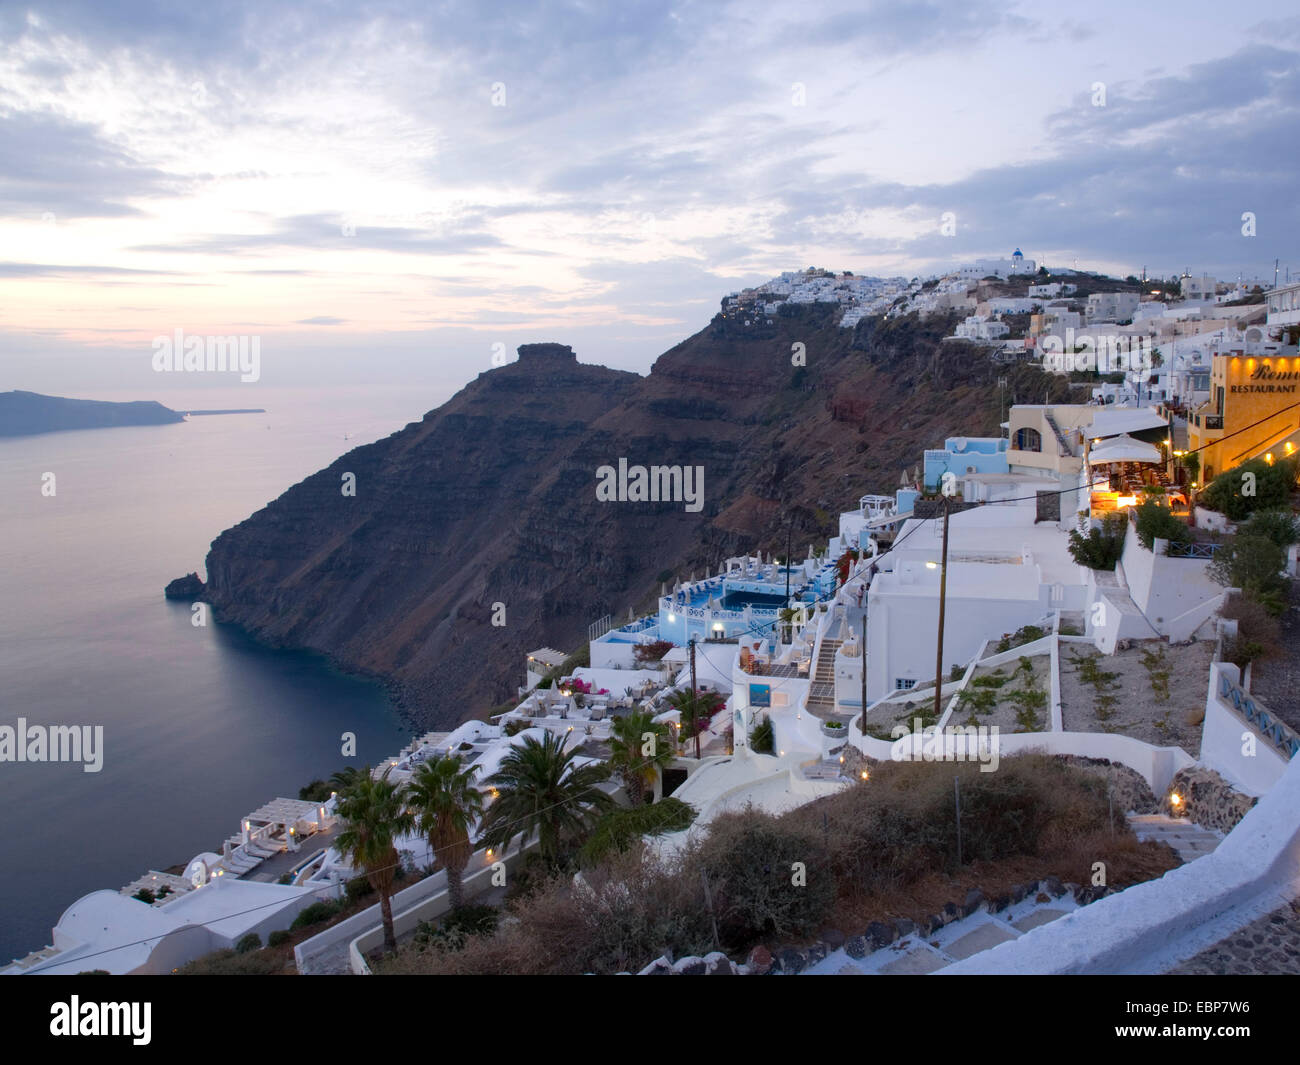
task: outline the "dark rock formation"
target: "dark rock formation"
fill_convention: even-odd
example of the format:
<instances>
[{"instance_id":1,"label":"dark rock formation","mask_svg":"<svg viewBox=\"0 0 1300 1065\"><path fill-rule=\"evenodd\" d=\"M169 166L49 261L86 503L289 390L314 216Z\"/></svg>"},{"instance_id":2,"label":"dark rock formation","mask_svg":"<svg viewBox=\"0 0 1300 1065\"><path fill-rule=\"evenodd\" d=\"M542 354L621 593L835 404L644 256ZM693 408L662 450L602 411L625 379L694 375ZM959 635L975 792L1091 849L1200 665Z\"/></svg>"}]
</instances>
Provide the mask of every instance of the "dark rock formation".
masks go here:
<instances>
[{"instance_id":1,"label":"dark rock formation","mask_svg":"<svg viewBox=\"0 0 1300 1065\"><path fill-rule=\"evenodd\" d=\"M196 571L185 576L174 579L165 587L164 594L167 599L191 600L199 597L205 588Z\"/></svg>"},{"instance_id":2,"label":"dark rock formation","mask_svg":"<svg viewBox=\"0 0 1300 1065\"><path fill-rule=\"evenodd\" d=\"M518 361L483 373L440 408L384 440L348 452L212 542L204 597L222 622L236 623L270 646L318 650L347 671L384 679L415 725L446 726L515 697L527 651L543 645L575 650L585 642L588 624L608 613L623 619L629 607L652 609L661 571L699 572L742 550L784 551L788 520L798 546L835 533L838 513L867 491L892 491L900 472L947 435L996 434L1000 411L997 375L1010 374L1007 400L1041 398L1054 383L1030 367L1000 368L959 344L937 357L942 327L900 321L842 330L821 308L774 318L773 336L758 339L711 325L658 358L648 378L579 362L563 344L523 345ZM630 464L703 466L703 509L692 513L681 503L600 502L596 497L597 469L625 457ZM807 365L795 376L790 352L797 341L806 347ZM341 494L346 473L355 474L355 495ZM853 398L852 415L835 399Z\"/></svg>"}]
</instances>

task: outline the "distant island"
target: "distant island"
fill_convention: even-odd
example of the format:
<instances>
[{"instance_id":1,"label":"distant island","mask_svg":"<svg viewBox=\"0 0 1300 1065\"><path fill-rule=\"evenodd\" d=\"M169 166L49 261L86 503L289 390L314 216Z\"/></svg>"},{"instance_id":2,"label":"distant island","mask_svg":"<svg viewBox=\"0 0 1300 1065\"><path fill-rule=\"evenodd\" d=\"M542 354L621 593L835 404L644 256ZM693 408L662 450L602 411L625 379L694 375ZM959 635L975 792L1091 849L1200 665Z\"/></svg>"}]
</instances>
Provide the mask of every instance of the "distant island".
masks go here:
<instances>
[{"instance_id":1,"label":"distant island","mask_svg":"<svg viewBox=\"0 0 1300 1065\"><path fill-rule=\"evenodd\" d=\"M184 421L187 415L209 415L233 413L262 413L263 409L210 410L179 412L154 401L119 402L77 399L44 395L26 391L14 390L0 393L0 437L24 436L57 431L114 427L170 424Z\"/></svg>"}]
</instances>

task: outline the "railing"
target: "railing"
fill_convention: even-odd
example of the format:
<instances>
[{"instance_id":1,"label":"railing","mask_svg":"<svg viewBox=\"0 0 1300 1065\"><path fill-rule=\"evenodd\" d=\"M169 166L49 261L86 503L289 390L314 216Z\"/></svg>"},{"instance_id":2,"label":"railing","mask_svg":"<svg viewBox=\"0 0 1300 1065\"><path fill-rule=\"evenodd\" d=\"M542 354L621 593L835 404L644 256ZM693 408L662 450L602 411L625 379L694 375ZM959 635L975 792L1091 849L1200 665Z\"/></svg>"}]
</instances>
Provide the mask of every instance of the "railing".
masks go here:
<instances>
[{"instance_id":1,"label":"railing","mask_svg":"<svg viewBox=\"0 0 1300 1065\"><path fill-rule=\"evenodd\" d=\"M1238 686L1232 683L1226 675L1220 674L1219 695L1222 701L1228 702L1265 738L1271 741L1289 759L1300 753L1300 737Z\"/></svg>"},{"instance_id":2,"label":"railing","mask_svg":"<svg viewBox=\"0 0 1300 1065\"><path fill-rule=\"evenodd\" d=\"M1215 557L1222 544L1212 543L1182 543L1172 542L1168 544L1167 553L1168 557L1178 558L1211 559Z\"/></svg>"}]
</instances>

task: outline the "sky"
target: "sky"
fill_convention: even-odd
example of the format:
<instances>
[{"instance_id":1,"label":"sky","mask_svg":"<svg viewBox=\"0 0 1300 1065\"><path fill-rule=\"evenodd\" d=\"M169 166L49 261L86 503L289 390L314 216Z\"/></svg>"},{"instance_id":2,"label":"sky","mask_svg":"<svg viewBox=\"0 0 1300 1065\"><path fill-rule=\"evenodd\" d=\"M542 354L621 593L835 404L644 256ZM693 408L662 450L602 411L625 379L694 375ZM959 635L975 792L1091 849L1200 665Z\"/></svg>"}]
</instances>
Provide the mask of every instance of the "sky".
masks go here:
<instances>
[{"instance_id":1,"label":"sky","mask_svg":"<svg viewBox=\"0 0 1300 1065\"><path fill-rule=\"evenodd\" d=\"M262 372L248 393L313 384L410 386L435 405L523 342L571 343L581 360L646 373L655 357L706 324L728 292L807 265L885 276L928 276L979 256L1007 257L1016 246L1039 263L1130 273L1273 277L1274 259L1300 277L1300 214L1295 181L1300 110L1300 16L1291 2L1055 5L990 2L620 3L184 2L72 0L36 5L0 0L0 385L69 395L159 398L231 382L154 371L152 338L183 332L259 337Z\"/></svg>"}]
</instances>

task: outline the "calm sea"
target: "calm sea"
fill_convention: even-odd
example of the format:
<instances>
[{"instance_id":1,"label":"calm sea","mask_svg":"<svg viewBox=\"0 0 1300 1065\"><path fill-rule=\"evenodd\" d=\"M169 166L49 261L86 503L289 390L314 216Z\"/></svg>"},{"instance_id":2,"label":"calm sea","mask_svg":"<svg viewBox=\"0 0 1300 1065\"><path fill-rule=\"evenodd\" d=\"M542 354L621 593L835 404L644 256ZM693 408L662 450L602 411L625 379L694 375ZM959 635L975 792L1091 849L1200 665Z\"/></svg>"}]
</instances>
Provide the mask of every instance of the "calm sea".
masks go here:
<instances>
[{"instance_id":1,"label":"calm sea","mask_svg":"<svg viewBox=\"0 0 1300 1065\"><path fill-rule=\"evenodd\" d=\"M182 425L66 432L0 441L0 724L103 725L103 770L87 774L79 764L0 763L0 964L49 943L51 929L67 906L89 890L118 888L146 872L186 861L236 832L240 817L277 796L296 797L300 786L349 764L375 762L410 739L379 686L338 674L315 656L263 650L236 630L215 624L193 626L190 604L165 601L161 591L170 579L202 567L210 540L339 455L394 432L441 401L394 388L341 394L262 391L198 396L88 396L84 398L155 398L176 409L264 406L268 413L197 417ZM339 736L347 730L357 735L357 757L344 759ZM55 496L41 495L45 473L55 474Z\"/></svg>"}]
</instances>

